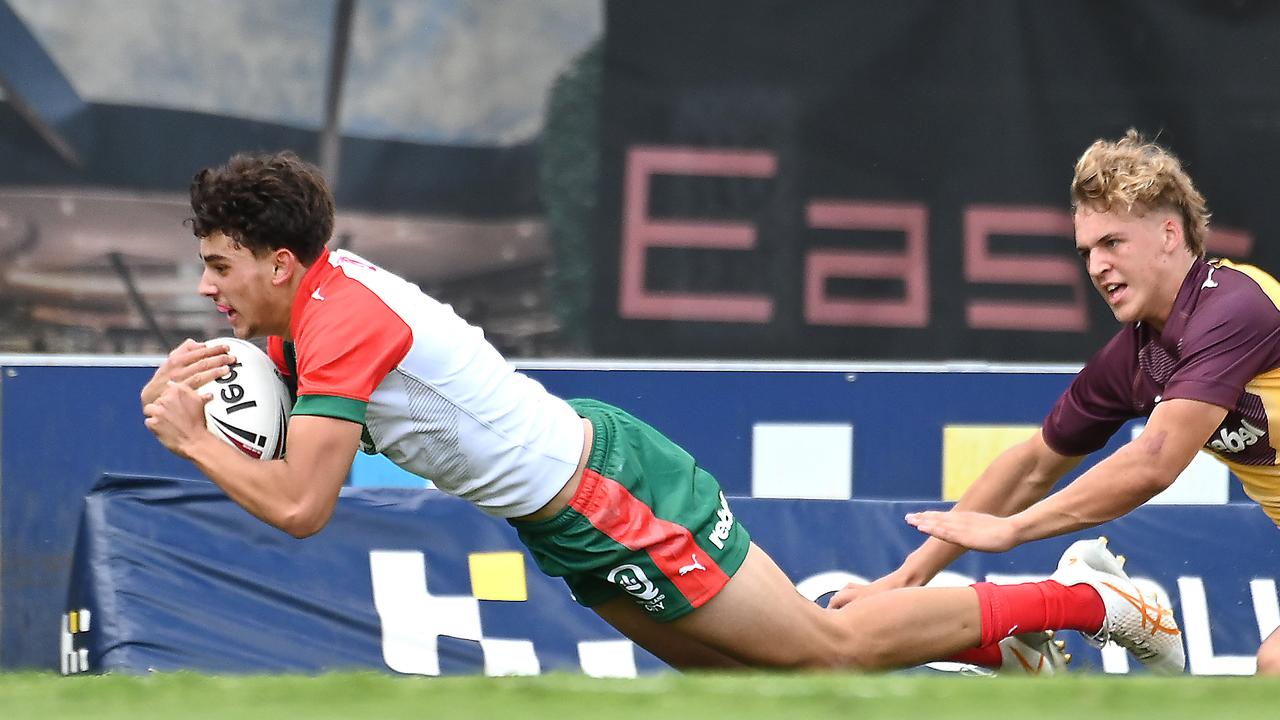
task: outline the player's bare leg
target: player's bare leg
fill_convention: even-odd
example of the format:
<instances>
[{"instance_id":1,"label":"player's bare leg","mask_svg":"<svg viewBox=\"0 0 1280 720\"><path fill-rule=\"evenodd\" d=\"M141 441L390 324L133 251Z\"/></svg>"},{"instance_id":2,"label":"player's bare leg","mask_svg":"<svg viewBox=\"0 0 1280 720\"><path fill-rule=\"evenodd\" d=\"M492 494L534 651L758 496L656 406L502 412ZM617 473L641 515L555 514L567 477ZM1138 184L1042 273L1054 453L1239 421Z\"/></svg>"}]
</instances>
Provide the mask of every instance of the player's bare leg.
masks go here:
<instances>
[{"instance_id":1,"label":"player's bare leg","mask_svg":"<svg viewBox=\"0 0 1280 720\"><path fill-rule=\"evenodd\" d=\"M1257 674L1264 675L1280 676L1280 628L1278 628L1265 639L1258 650L1257 659Z\"/></svg>"},{"instance_id":2,"label":"player's bare leg","mask_svg":"<svg viewBox=\"0 0 1280 720\"><path fill-rule=\"evenodd\" d=\"M701 642L673 630L668 625L654 621L648 614L627 596L619 596L592 608L600 617L637 644L674 668L682 670L744 668L743 663Z\"/></svg>"},{"instance_id":3,"label":"player's bare leg","mask_svg":"<svg viewBox=\"0 0 1280 720\"><path fill-rule=\"evenodd\" d=\"M851 604L838 611L823 609L798 593L790 581L766 553L753 544L743 565L717 596L687 616L665 625L649 621L636 640L660 658L693 658L694 664L709 657L693 649L700 645L750 666L792 668L851 668L872 671L905 667L952 656L959 651L976 646L980 639L978 599L972 588L914 589L887 592Z\"/></svg>"}]
</instances>

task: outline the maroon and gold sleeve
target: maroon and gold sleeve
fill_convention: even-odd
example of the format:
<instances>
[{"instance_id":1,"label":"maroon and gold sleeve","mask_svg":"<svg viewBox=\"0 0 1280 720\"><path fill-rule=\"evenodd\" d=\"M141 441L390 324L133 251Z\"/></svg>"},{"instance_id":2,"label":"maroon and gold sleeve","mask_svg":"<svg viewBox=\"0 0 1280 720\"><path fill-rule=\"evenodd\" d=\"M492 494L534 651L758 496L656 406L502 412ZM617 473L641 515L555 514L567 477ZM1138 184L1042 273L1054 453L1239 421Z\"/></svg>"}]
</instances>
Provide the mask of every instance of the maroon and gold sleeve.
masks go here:
<instances>
[{"instance_id":1,"label":"maroon and gold sleeve","mask_svg":"<svg viewBox=\"0 0 1280 720\"><path fill-rule=\"evenodd\" d=\"M1181 398L1198 400L1232 410L1247 386L1253 378L1274 368L1280 360L1280 312L1273 297L1260 285L1237 289L1227 285L1227 273L1218 273L1224 292L1212 296L1201 302L1189 320L1181 340L1181 359L1162 392L1165 399Z\"/></svg>"}]
</instances>

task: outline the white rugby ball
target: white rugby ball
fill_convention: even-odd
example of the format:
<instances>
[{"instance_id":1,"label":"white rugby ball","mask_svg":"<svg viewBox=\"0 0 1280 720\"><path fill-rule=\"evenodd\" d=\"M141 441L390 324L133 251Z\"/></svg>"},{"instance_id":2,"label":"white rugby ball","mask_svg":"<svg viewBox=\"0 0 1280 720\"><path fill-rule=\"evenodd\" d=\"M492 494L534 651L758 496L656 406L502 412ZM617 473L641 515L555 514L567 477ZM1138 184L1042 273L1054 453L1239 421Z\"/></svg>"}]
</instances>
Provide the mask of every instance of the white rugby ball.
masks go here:
<instances>
[{"instance_id":1,"label":"white rugby ball","mask_svg":"<svg viewBox=\"0 0 1280 720\"><path fill-rule=\"evenodd\" d=\"M232 337L221 337L206 341L206 345L227 345L236 361L225 375L202 386L199 391L214 396L205 406L206 425L213 434L252 458L268 460L284 457L287 424L292 406L290 392L274 363L264 352L250 342Z\"/></svg>"}]
</instances>

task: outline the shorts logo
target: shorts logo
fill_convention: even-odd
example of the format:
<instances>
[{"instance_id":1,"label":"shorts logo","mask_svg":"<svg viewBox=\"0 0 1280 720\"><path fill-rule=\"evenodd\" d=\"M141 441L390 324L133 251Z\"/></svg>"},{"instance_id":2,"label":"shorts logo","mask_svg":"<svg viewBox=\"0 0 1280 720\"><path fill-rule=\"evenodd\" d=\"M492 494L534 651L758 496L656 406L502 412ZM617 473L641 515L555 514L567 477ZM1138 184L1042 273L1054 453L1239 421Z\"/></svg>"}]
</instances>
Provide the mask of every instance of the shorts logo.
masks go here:
<instances>
[{"instance_id":1,"label":"shorts logo","mask_svg":"<svg viewBox=\"0 0 1280 720\"><path fill-rule=\"evenodd\" d=\"M615 584L640 601L643 608L650 612L656 612L664 609L665 595L658 589L641 568L633 564L624 564L613 569L607 576L608 581Z\"/></svg>"},{"instance_id":2,"label":"shorts logo","mask_svg":"<svg viewBox=\"0 0 1280 720\"><path fill-rule=\"evenodd\" d=\"M719 495L720 499L720 507L717 512L718 520L707 538L717 549L724 550L724 541L728 540L734 521L734 517L729 507L723 492L721 491Z\"/></svg>"},{"instance_id":3,"label":"shorts logo","mask_svg":"<svg viewBox=\"0 0 1280 720\"><path fill-rule=\"evenodd\" d=\"M697 559L696 553L692 553L691 558L692 562L689 564L681 567L677 570L680 576L684 576L690 572L707 570L706 566L702 565Z\"/></svg>"}]
</instances>

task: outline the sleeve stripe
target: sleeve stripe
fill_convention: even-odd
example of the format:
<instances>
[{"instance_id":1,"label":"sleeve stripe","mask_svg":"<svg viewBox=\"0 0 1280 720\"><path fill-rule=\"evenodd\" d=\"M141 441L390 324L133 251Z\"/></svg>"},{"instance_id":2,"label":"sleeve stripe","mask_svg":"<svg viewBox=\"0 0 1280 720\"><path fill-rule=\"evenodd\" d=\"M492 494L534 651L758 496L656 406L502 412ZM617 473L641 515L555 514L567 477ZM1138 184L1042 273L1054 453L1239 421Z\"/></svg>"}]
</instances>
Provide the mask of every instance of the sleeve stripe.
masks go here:
<instances>
[{"instance_id":1,"label":"sleeve stripe","mask_svg":"<svg viewBox=\"0 0 1280 720\"><path fill-rule=\"evenodd\" d=\"M364 425L367 403L359 400L341 397L321 395L303 395L298 397L291 415L303 415L331 417L351 421Z\"/></svg>"}]
</instances>

